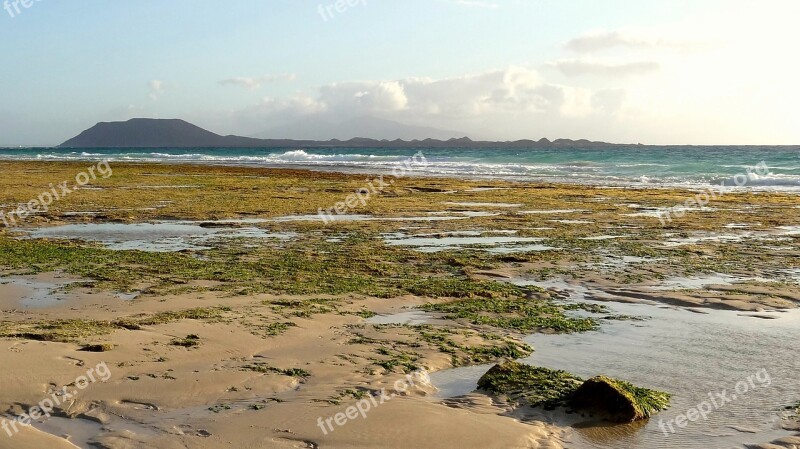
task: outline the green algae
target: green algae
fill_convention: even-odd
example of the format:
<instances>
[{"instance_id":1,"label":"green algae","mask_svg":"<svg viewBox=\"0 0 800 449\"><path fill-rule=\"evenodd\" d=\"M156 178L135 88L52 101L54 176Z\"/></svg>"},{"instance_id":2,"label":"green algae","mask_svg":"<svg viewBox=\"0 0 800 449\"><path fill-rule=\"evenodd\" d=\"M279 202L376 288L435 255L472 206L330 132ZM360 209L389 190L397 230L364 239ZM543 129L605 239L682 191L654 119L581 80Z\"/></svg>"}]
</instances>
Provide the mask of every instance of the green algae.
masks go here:
<instances>
[{"instance_id":1,"label":"green algae","mask_svg":"<svg viewBox=\"0 0 800 449\"><path fill-rule=\"evenodd\" d=\"M541 331L550 331L562 333L583 332L598 329L598 321L592 318L569 317L564 311L580 308L575 305L560 305L552 301L540 299L530 299L519 297L505 298L475 298L439 304L426 304L421 307L422 310L446 314L446 319L464 320L474 325L481 326L486 326L526 333Z\"/></svg>"}]
</instances>

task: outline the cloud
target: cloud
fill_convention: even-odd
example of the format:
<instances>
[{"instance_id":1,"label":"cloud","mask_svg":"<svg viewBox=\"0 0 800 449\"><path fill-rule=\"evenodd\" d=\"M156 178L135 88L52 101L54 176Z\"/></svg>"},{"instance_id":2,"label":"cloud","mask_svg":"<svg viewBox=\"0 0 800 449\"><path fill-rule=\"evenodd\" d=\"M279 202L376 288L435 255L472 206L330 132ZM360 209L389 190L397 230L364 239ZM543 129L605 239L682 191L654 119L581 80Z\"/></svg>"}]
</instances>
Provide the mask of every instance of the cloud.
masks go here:
<instances>
[{"instance_id":1,"label":"cloud","mask_svg":"<svg viewBox=\"0 0 800 449\"><path fill-rule=\"evenodd\" d=\"M681 50L700 49L712 45L710 37L701 32L694 30L671 29L664 27L654 30L632 29L607 31L609 30L594 31L572 39L565 44L565 48L570 51L583 54L592 53L615 48L636 49L666 49Z\"/></svg>"},{"instance_id":2,"label":"cloud","mask_svg":"<svg viewBox=\"0 0 800 449\"><path fill-rule=\"evenodd\" d=\"M584 35L573 39L567 42L566 49L580 53L594 52L610 48L619 47L644 47L652 45L648 41L639 37L627 36L618 31L601 31Z\"/></svg>"},{"instance_id":3,"label":"cloud","mask_svg":"<svg viewBox=\"0 0 800 449\"><path fill-rule=\"evenodd\" d=\"M285 98L265 97L259 105L247 109L246 114L261 117L262 121L286 120L295 117L315 114L334 118L338 120L366 115L398 120L439 123L511 117L515 120L539 116L564 117L580 117L611 109L604 103L596 108L592 90L546 82L536 69L525 67L510 67L506 69L439 79L425 78L408 78L396 80L358 81L328 84L311 93L301 93Z\"/></svg>"},{"instance_id":4,"label":"cloud","mask_svg":"<svg viewBox=\"0 0 800 449\"><path fill-rule=\"evenodd\" d=\"M262 114L282 114L291 117L313 114L324 113L327 109L325 104L305 94L298 94L287 98L264 97L256 107L254 112L259 112Z\"/></svg>"},{"instance_id":5,"label":"cloud","mask_svg":"<svg viewBox=\"0 0 800 449\"><path fill-rule=\"evenodd\" d=\"M441 79L421 78L409 78L398 80L339 83L323 86L319 93L319 101L326 105L327 110L339 114L397 113L410 115L464 117L505 110L544 110L550 108L554 102L560 102L560 96L549 86L544 85L534 70L522 68L510 68L471 75Z\"/></svg>"},{"instance_id":6,"label":"cloud","mask_svg":"<svg viewBox=\"0 0 800 449\"><path fill-rule=\"evenodd\" d=\"M261 88L265 84L283 81L293 81L297 78L295 74L276 74L274 75L268 75L257 77L236 77L220 80L218 83L223 86L237 86L246 88L251 90L255 90Z\"/></svg>"},{"instance_id":7,"label":"cloud","mask_svg":"<svg viewBox=\"0 0 800 449\"><path fill-rule=\"evenodd\" d=\"M162 80L152 80L148 82L148 89L149 91L148 96L151 100L156 101L160 98L164 90L164 86Z\"/></svg>"},{"instance_id":8,"label":"cloud","mask_svg":"<svg viewBox=\"0 0 800 449\"><path fill-rule=\"evenodd\" d=\"M660 63L652 61L645 61L621 63L608 63L580 60L561 60L551 64L565 75L571 77L585 75L612 77L639 75L650 73L657 71L661 68Z\"/></svg>"},{"instance_id":9,"label":"cloud","mask_svg":"<svg viewBox=\"0 0 800 449\"><path fill-rule=\"evenodd\" d=\"M595 92L594 93L591 100L592 106L595 110L607 113L616 113L622 108L627 94L624 89L602 89Z\"/></svg>"},{"instance_id":10,"label":"cloud","mask_svg":"<svg viewBox=\"0 0 800 449\"><path fill-rule=\"evenodd\" d=\"M380 81L376 82L359 82L339 83L323 86L320 90L320 101L326 105L328 109L356 114L363 113L400 111L409 107L409 99L405 91L405 84L401 81Z\"/></svg>"}]
</instances>

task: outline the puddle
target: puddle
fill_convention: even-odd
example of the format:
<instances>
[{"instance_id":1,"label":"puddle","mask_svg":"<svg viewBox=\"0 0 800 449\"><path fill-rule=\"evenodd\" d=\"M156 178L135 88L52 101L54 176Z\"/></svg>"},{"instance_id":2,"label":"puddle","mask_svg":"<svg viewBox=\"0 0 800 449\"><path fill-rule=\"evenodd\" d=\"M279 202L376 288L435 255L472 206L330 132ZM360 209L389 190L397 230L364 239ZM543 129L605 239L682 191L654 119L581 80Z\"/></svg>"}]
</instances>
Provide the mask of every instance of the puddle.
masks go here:
<instances>
[{"instance_id":1,"label":"puddle","mask_svg":"<svg viewBox=\"0 0 800 449\"><path fill-rule=\"evenodd\" d=\"M40 275L35 277L21 277L15 276L4 278L0 278L0 298L6 299L11 298L15 299L16 304L7 304L10 306L14 306L18 305L26 308L41 308L54 306L67 299L68 295L61 290L65 287L77 281L73 280L60 279L52 275Z\"/></svg>"},{"instance_id":2,"label":"puddle","mask_svg":"<svg viewBox=\"0 0 800 449\"><path fill-rule=\"evenodd\" d=\"M465 395L471 393L477 389L477 380L491 368L494 364L488 364L450 369L429 373L431 382L438 390L433 396L440 398L452 398Z\"/></svg>"},{"instance_id":3,"label":"puddle","mask_svg":"<svg viewBox=\"0 0 800 449\"><path fill-rule=\"evenodd\" d=\"M483 250L493 254L508 254L521 253L538 252L549 251L558 249L558 248L545 245L524 245L522 246L508 247L504 247L488 248Z\"/></svg>"},{"instance_id":4,"label":"puddle","mask_svg":"<svg viewBox=\"0 0 800 449\"><path fill-rule=\"evenodd\" d=\"M627 206L636 209L642 209L642 211L628 214L623 214L624 216L637 217L641 217L664 218L672 216L676 216L684 214L688 212L714 212L718 210L717 208L709 207L693 207L679 206L668 208L632 207L637 205L629 205Z\"/></svg>"},{"instance_id":5,"label":"puddle","mask_svg":"<svg viewBox=\"0 0 800 449\"><path fill-rule=\"evenodd\" d=\"M800 268L796 268L794 269L790 269L782 271L783 274L787 276L794 282L800 284Z\"/></svg>"},{"instance_id":6,"label":"puddle","mask_svg":"<svg viewBox=\"0 0 800 449\"><path fill-rule=\"evenodd\" d=\"M188 250L200 250L211 249L214 240L243 238L288 240L296 236L292 233L271 233L263 229L254 227L233 227L215 226L224 222L162 222L156 223L122 224L117 223L87 224L78 224L41 228L29 231L28 238L69 239L100 243L111 250L136 250L150 252L176 252ZM228 221L234 223L240 221Z\"/></svg>"},{"instance_id":7,"label":"puddle","mask_svg":"<svg viewBox=\"0 0 800 449\"><path fill-rule=\"evenodd\" d=\"M716 234L685 238L675 239L675 238L667 240L662 244L666 247L673 247L696 244L704 242L738 242L754 236L754 234L749 232L738 234Z\"/></svg>"},{"instance_id":8,"label":"puddle","mask_svg":"<svg viewBox=\"0 0 800 449\"><path fill-rule=\"evenodd\" d=\"M136 293L117 293L115 296L120 299L124 301L132 301L138 298L138 297L142 294L138 292Z\"/></svg>"},{"instance_id":9,"label":"puddle","mask_svg":"<svg viewBox=\"0 0 800 449\"><path fill-rule=\"evenodd\" d=\"M236 218L234 219L223 219L210 221L206 221L200 222L202 226L217 225L225 225L248 224L258 224L267 223L274 220L262 218Z\"/></svg>"},{"instance_id":10,"label":"puddle","mask_svg":"<svg viewBox=\"0 0 800 449\"><path fill-rule=\"evenodd\" d=\"M466 217L489 217L501 215L498 213L487 212L481 211L453 211L451 212L447 212L443 214L447 214L460 215ZM435 215L438 213L431 212L430 215Z\"/></svg>"},{"instance_id":11,"label":"puddle","mask_svg":"<svg viewBox=\"0 0 800 449\"><path fill-rule=\"evenodd\" d=\"M83 281L76 279L64 279L53 273L45 273L34 276L26 277L20 276L0 277L0 303L1 307L15 308L20 307L33 309L57 306L62 302L72 299L69 293L64 288ZM130 301L139 297L142 292L126 293L114 293L114 297L124 301Z\"/></svg>"},{"instance_id":12,"label":"puddle","mask_svg":"<svg viewBox=\"0 0 800 449\"><path fill-rule=\"evenodd\" d=\"M782 408L800 400L800 381L795 373L800 359L795 344L800 335L800 310L770 313L770 321L742 316L737 312L710 310L702 314L676 308L639 304L602 303L618 314L651 317L645 321L604 321L600 331L580 334L564 335L535 334L524 339L537 351L523 362L554 369L563 369L585 378L603 374L629 381L641 386L671 392L673 396L671 408L642 423L618 426L573 427L566 446L575 449L663 449L679 447L687 449L724 449L756 443L763 443L792 434L778 428ZM708 400L710 394L735 391L736 384L758 374L762 375L746 393L709 413L706 420L691 422L677 433L665 435L659 426L659 422L667 422ZM431 378L441 397L453 397L474 391L479 378L491 365L479 367L460 368L431 374ZM564 286L558 284L534 283L541 286ZM572 292L578 298L581 292Z\"/></svg>"},{"instance_id":13,"label":"puddle","mask_svg":"<svg viewBox=\"0 0 800 449\"><path fill-rule=\"evenodd\" d=\"M599 235L601 236L584 237L579 239L581 240L590 241L594 241L613 240L627 237L628 236L614 235Z\"/></svg>"},{"instance_id":14,"label":"puddle","mask_svg":"<svg viewBox=\"0 0 800 449\"><path fill-rule=\"evenodd\" d=\"M574 213L585 212L585 210L571 209L563 209L559 210L558 209L554 210L540 210L520 211L519 214L532 215L536 215L543 214L541 215L558 214L569 214Z\"/></svg>"},{"instance_id":15,"label":"puddle","mask_svg":"<svg viewBox=\"0 0 800 449\"><path fill-rule=\"evenodd\" d=\"M601 431L585 432L577 429L573 439L580 447L605 448L727 448L750 443L767 442L790 433L776 429L780 409L800 399L800 384L793 373L798 359L791 342L800 335L797 329L800 318L799 313L780 314L766 326L759 320L738 316L736 312L711 311L707 314L698 314L682 310L643 305L614 305L616 313L653 317L644 323L612 322L604 324L602 331L579 335L557 336L536 335L525 340L538 350L527 362L555 369L564 369L586 378L602 373L641 385L674 393L672 407L645 424L642 429L610 439ZM659 426L659 421L669 421L708 399L709 393L734 390L736 384L759 372L766 368L772 382L766 387L754 389L740 399L712 412L706 421L692 423L678 433L665 437ZM732 425L753 429L755 434L743 434L732 430Z\"/></svg>"},{"instance_id":16,"label":"puddle","mask_svg":"<svg viewBox=\"0 0 800 449\"><path fill-rule=\"evenodd\" d=\"M461 220L473 217L479 217L496 216L496 214L481 212L448 212L444 214L431 213L427 216L405 217L377 217L369 215L364 215L346 214L338 215L334 214L324 216L328 222L378 221L395 222L409 222L420 221L425 222L446 221ZM278 222L293 222L324 221L320 215L296 215L275 218L271 221Z\"/></svg>"},{"instance_id":17,"label":"puddle","mask_svg":"<svg viewBox=\"0 0 800 449\"><path fill-rule=\"evenodd\" d=\"M732 223L725 225L724 228L731 229L746 229L752 227L752 225L744 223Z\"/></svg>"},{"instance_id":18,"label":"puddle","mask_svg":"<svg viewBox=\"0 0 800 449\"><path fill-rule=\"evenodd\" d=\"M515 203L499 203L477 202L447 202L443 204L455 206L468 207L489 207L510 208L514 208L523 206L523 204Z\"/></svg>"},{"instance_id":19,"label":"puddle","mask_svg":"<svg viewBox=\"0 0 800 449\"><path fill-rule=\"evenodd\" d=\"M374 217L368 215L346 214L339 215L335 214L325 215L325 220L334 222L363 221L374 220ZM298 215L279 217L272 220L276 222L293 222L316 221L323 222L323 216L316 214L311 215Z\"/></svg>"},{"instance_id":20,"label":"puddle","mask_svg":"<svg viewBox=\"0 0 800 449\"><path fill-rule=\"evenodd\" d=\"M71 212L64 212L60 215L67 217L71 217L88 216L93 217L101 213L97 211L82 211L84 212L77 211L73 211Z\"/></svg>"},{"instance_id":21,"label":"puddle","mask_svg":"<svg viewBox=\"0 0 800 449\"><path fill-rule=\"evenodd\" d=\"M437 252L449 250L457 250L474 249L503 254L519 252L545 251L554 248L542 245L519 245L526 243L537 243L545 240L541 238L536 238L505 236L454 236L430 237L430 234L424 235L408 235L401 233L383 235L386 244L390 246L402 246L412 247L419 252Z\"/></svg>"},{"instance_id":22,"label":"puddle","mask_svg":"<svg viewBox=\"0 0 800 449\"><path fill-rule=\"evenodd\" d=\"M93 439L104 432L104 426L98 422L86 419L72 419L54 416L42 422L34 422L33 427L40 431L65 439L75 446L82 449L95 449L98 447L93 443Z\"/></svg>"},{"instance_id":23,"label":"puddle","mask_svg":"<svg viewBox=\"0 0 800 449\"><path fill-rule=\"evenodd\" d=\"M162 189L186 189L201 188L204 186L198 185L142 185L144 186L126 187L120 187L121 190L128 190L143 189L147 190Z\"/></svg>"},{"instance_id":24,"label":"puddle","mask_svg":"<svg viewBox=\"0 0 800 449\"><path fill-rule=\"evenodd\" d=\"M638 257L636 256L624 256L620 257L616 255L604 254L603 259L599 262L585 264L589 267L615 269L626 269L631 265L652 264L667 260L663 258Z\"/></svg>"},{"instance_id":25,"label":"puddle","mask_svg":"<svg viewBox=\"0 0 800 449\"><path fill-rule=\"evenodd\" d=\"M570 220L565 219L561 220L548 220L551 222L555 222L565 224L590 224L594 223L593 221L581 220Z\"/></svg>"},{"instance_id":26,"label":"puddle","mask_svg":"<svg viewBox=\"0 0 800 449\"><path fill-rule=\"evenodd\" d=\"M474 188L471 188L464 191L467 192L483 192L494 191L507 190L511 190L510 188L494 187L478 187Z\"/></svg>"},{"instance_id":27,"label":"puddle","mask_svg":"<svg viewBox=\"0 0 800 449\"><path fill-rule=\"evenodd\" d=\"M691 277L674 277L661 281L659 285L646 287L651 290L662 291L699 289L714 285L725 285L727 286L748 281L763 282L768 283L773 281L768 279L756 277L744 278L723 274L710 274L710 275Z\"/></svg>"},{"instance_id":28,"label":"puddle","mask_svg":"<svg viewBox=\"0 0 800 449\"><path fill-rule=\"evenodd\" d=\"M366 320L367 323L378 325L385 325L389 324L398 325L417 325L428 324L432 321L436 321L437 317L427 312L416 310L411 310L413 311L401 312L396 314L386 315L376 315Z\"/></svg>"},{"instance_id":29,"label":"puddle","mask_svg":"<svg viewBox=\"0 0 800 449\"><path fill-rule=\"evenodd\" d=\"M781 230L780 235L800 235L800 226L781 226L777 228L777 229Z\"/></svg>"}]
</instances>

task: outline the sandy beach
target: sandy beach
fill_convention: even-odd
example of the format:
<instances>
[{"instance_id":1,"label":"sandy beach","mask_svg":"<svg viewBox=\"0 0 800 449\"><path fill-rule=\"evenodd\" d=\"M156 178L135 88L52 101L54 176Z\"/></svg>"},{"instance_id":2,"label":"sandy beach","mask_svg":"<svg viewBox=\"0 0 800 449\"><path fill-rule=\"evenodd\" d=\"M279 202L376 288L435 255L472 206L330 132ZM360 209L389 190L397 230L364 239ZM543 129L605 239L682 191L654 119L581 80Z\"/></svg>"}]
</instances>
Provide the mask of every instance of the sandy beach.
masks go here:
<instances>
[{"instance_id":1,"label":"sandy beach","mask_svg":"<svg viewBox=\"0 0 800 449\"><path fill-rule=\"evenodd\" d=\"M532 334L568 334L598 331L610 320L626 320L601 304L636 303L707 313L711 310L727 311L769 326L769 318L798 306L800 212L794 194L734 192L662 224L657 212L684 202L695 193L676 189L634 189L437 178L392 178L389 187L371 191L366 176L296 170L168 164L113 164L113 176L96 180L0 232L0 365L0 406L6 418L20 416L66 386L73 392L77 378L93 368L98 378L51 410L52 418L0 433L0 448L311 448L571 448L570 430L548 414L526 419L492 394L475 392L452 401L442 397L427 375L452 368L489 364L536 354L523 338ZM53 180L72 179L86 163L0 162L0 205L24 203L46 191ZM348 205L326 222L317 215L343 202ZM788 429L779 447L799 447ZM572 290L585 292L585 304L568 298ZM358 403L370 410L351 414ZM468 304L488 305L476 313Z\"/></svg>"}]
</instances>

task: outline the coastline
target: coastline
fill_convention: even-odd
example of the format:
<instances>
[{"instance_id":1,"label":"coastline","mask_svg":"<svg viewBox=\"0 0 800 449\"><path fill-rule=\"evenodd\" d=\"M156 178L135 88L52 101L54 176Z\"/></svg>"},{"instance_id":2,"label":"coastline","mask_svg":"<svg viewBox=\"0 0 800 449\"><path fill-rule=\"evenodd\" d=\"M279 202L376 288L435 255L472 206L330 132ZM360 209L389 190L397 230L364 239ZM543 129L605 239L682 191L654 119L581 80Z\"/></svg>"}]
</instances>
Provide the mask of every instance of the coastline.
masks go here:
<instances>
[{"instance_id":1,"label":"coastline","mask_svg":"<svg viewBox=\"0 0 800 449\"><path fill-rule=\"evenodd\" d=\"M669 304L698 311L710 307L755 314L797 307L797 226L800 210L792 193L733 193L662 225L652 212L683 203L690 194L681 189L633 190L607 187L406 176L351 207L331 224L312 216L365 189L365 176L313 171L220 166L112 163L113 176L100 178L0 234L3 263L2 343L8 348L0 358L10 369L3 375L0 408L16 410L37 403L49 385L65 385L84 368L105 360L114 374L109 382L94 384L63 413L113 428L98 440L109 448L209 448L227 444L279 447L408 447L446 441L460 447L561 447L565 430L539 422L522 422L502 416L506 412L489 396L478 394L454 407L431 397L432 387L422 386L327 435L317 427L317 417L330 416L418 368L434 372L454 366L490 363L516 355L526 334L570 331L545 327L531 329L482 324L467 317L439 320L422 326L370 323L370 317L408 312L414 306L449 303L460 299L489 300L518 293L538 301L568 301L558 289L511 290L509 280L560 280L590 291L588 299ZM86 168L87 163L2 162L1 205L24 203ZM39 447L47 436L26 431L9 441L0 434L0 447ZM115 347L106 353L79 352L80 345L103 343ZM133 255L112 249L118 240L138 242ZM193 335L200 337L198 346L176 344ZM178 241L184 246L177 252L158 251ZM38 229L50 232L28 238L27 232ZM127 227L145 223L156 224L144 230ZM126 326L108 325L119 319L127 319Z\"/></svg>"},{"instance_id":2,"label":"coastline","mask_svg":"<svg viewBox=\"0 0 800 449\"><path fill-rule=\"evenodd\" d=\"M416 167L414 177L531 182L594 186L657 189L665 188L707 190L720 188L721 183L735 190L800 193L800 169L795 160L800 147L716 146L655 146L647 150L625 147L603 148L579 147L501 149L439 148L419 146L404 148L196 148L99 148L65 149L56 148L5 150L0 148L0 160L37 162L50 161L75 162L92 162L103 159L118 163L157 163L231 166L347 173L353 175L388 174L414 154L423 154L430 164ZM748 175L744 187L737 180L737 176Z\"/></svg>"}]
</instances>

